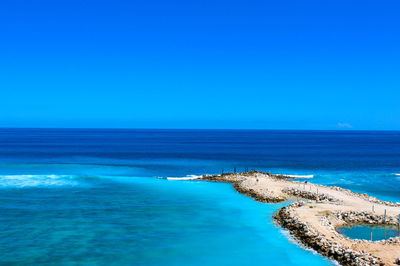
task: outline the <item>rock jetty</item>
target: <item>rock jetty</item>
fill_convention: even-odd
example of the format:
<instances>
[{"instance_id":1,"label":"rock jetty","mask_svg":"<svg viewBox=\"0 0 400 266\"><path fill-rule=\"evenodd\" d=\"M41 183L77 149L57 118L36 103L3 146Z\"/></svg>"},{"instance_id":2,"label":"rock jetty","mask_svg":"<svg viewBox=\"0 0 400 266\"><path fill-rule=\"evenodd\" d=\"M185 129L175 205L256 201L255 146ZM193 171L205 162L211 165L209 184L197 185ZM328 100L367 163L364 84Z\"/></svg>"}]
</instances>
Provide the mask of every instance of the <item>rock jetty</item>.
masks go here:
<instances>
[{"instance_id":1,"label":"rock jetty","mask_svg":"<svg viewBox=\"0 0 400 266\"><path fill-rule=\"evenodd\" d=\"M339 233L335 228L352 224L377 224L398 225L398 216L400 212L400 203L383 201L365 194L356 193L339 187L331 187L292 180L291 176L279 175L255 171L244 173L227 173L219 175L203 175L202 180L217 182L230 182L238 192L251 197L260 202L273 203L290 200L295 202L281 209L273 216L278 224L288 230L292 236L304 245L315 250L321 254L338 262L343 265L400 265L400 237L391 238L386 240L374 241L350 239Z\"/></svg>"}]
</instances>

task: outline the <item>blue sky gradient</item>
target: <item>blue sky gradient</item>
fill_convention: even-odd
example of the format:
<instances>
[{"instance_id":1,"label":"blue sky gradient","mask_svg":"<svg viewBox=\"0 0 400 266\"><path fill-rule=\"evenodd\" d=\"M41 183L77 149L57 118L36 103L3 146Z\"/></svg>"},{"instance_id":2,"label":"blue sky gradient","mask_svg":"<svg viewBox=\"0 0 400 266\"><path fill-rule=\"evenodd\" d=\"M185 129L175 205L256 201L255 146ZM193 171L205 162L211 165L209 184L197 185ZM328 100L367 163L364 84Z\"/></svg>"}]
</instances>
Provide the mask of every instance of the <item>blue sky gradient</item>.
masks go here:
<instances>
[{"instance_id":1,"label":"blue sky gradient","mask_svg":"<svg viewBox=\"0 0 400 266\"><path fill-rule=\"evenodd\" d=\"M400 1L284 1L183 1L159 0L133 1L69 0L52 1L4 0L0 5L0 127L118 127L141 128L244 128L277 129L375 129L400 130Z\"/></svg>"}]
</instances>

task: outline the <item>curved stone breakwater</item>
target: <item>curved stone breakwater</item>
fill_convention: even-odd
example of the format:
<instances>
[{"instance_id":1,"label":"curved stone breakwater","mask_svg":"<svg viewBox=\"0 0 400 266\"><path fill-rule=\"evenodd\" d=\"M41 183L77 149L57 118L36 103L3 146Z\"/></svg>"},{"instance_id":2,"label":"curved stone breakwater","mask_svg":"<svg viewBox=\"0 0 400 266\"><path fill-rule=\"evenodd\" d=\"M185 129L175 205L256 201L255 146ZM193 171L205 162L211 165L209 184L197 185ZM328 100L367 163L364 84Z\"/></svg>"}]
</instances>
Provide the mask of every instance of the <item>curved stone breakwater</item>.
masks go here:
<instances>
[{"instance_id":1,"label":"curved stone breakwater","mask_svg":"<svg viewBox=\"0 0 400 266\"><path fill-rule=\"evenodd\" d=\"M289 177L281 175L273 175L268 173L264 173L256 171L238 174L234 173L227 173L219 175L203 175L202 179L215 182L225 182L232 183L235 189L240 193L253 198L258 201L266 203L276 203L285 201L287 198L282 196L274 195L272 191L269 194L267 189L264 191L260 191L247 186L246 181L248 177L252 177L257 174L267 174L270 178L283 179L289 179ZM256 181L259 180L255 177L256 178L252 181Z\"/></svg>"},{"instance_id":2,"label":"curved stone breakwater","mask_svg":"<svg viewBox=\"0 0 400 266\"><path fill-rule=\"evenodd\" d=\"M202 179L215 182L227 182L232 183L237 191L253 198L257 201L271 203L282 202L289 199L296 201L288 206L282 208L273 216L277 223L290 232L292 236L304 245L313 249L323 255L336 260L343 265L400 265L400 236L386 240L373 241L350 239L339 233L335 228L352 223L379 224L398 225L397 217L400 213L400 203L387 202L379 200L366 194L361 194L337 187L330 187L308 183L302 183L294 181L288 176L253 171L246 173L228 173L220 175L204 175Z\"/></svg>"},{"instance_id":3,"label":"curved stone breakwater","mask_svg":"<svg viewBox=\"0 0 400 266\"><path fill-rule=\"evenodd\" d=\"M362 199L370 202L373 203L389 206L400 207L400 203L395 203L388 201L384 201L380 200L375 197L370 196L367 194L363 194L354 192L350 190L335 186L329 188L331 188L331 189L344 192L348 194Z\"/></svg>"},{"instance_id":4,"label":"curved stone breakwater","mask_svg":"<svg viewBox=\"0 0 400 266\"><path fill-rule=\"evenodd\" d=\"M339 202L339 200L334 198L329 195L323 193L319 193L315 192L305 191L291 187L288 187L284 189L281 191L287 194L300 197L300 198L314 200L321 202L325 201L330 202Z\"/></svg>"},{"instance_id":5,"label":"curved stone breakwater","mask_svg":"<svg viewBox=\"0 0 400 266\"><path fill-rule=\"evenodd\" d=\"M375 224L397 225L398 221L395 217L387 217L384 215L376 215L372 213L364 211L362 212L348 211L342 212L344 211L340 211L333 214L339 219L346 223L350 223L354 224L358 223Z\"/></svg>"},{"instance_id":6,"label":"curved stone breakwater","mask_svg":"<svg viewBox=\"0 0 400 266\"><path fill-rule=\"evenodd\" d=\"M277 212L274 216L278 224L287 229L298 240L308 247L312 248L323 255L336 260L343 265L384 265L380 258L373 256L365 251L357 252L345 247L344 245L336 243L333 241L320 234L309 225L301 220L292 209L303 206L301 203L296 202L286 207L284 207Z\"/></svg>"}]
</instances>

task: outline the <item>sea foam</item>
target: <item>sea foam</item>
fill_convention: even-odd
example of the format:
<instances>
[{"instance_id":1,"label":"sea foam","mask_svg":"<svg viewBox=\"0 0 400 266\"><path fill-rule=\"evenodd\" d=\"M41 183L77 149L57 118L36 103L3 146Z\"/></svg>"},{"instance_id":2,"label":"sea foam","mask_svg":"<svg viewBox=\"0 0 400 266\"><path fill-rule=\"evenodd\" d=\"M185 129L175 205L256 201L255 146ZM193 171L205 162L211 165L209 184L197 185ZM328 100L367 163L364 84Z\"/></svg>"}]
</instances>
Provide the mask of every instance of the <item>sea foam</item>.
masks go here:
<instances>
[{"instance_id":1,"label":"sea foam","mask_svg":"<svg viewBox=\"0 0 400 266\"><path fill-rule=\"evenodd\" d=\"M314 175L286 175L285 173L285 176L287 176L298 179L309 179L314 177Z\"/></svg>"},{"instance_id":2,"label":"sea foam","mask_svg":"<svg viewBox=\"0 0 400 266\"><path fill-rule=\"evenodd\" d=\"M198 175L188 175L184 177L168 177L165 179L170 180L193 180L200 179L202 178L201 174L200 176Z\"/></svg>"},{"instance_id":3,"label":"sea foam","mask_svg":"<svg viewBox=\"0 0 400 266\"><path fill-rule=\"evenodd\" d=\"M18 188L29 187L39 187L60 186L74 186L78 184L77 180L74 179L74 176L68 175L0 175L0 187L14 187Z\"/></svg>"}]
</instances>

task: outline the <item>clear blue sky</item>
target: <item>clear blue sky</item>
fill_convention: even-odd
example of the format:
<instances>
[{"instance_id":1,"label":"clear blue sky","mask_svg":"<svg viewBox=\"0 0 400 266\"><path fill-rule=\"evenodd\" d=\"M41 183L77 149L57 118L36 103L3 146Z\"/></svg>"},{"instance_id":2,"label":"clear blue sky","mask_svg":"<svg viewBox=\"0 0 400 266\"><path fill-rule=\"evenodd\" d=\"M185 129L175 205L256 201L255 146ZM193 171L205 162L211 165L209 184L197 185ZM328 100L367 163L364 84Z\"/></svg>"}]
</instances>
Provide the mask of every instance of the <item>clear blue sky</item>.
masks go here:
<instances>
[{"instance_id":1,"label":"clear blue sky","mask_svg":"<svg viewBox=\"0 0 400 266\"><path fill-rule=\"evenodd\" d=\"M0 4L0 127L101 127L178 128L255 128L300 129L400 129L400 1L370 1L366 0L340 1L254 1L250 0L236 1L145 0L141 1L63 0L2 0Z\"/></svg>"}]
</instances>

